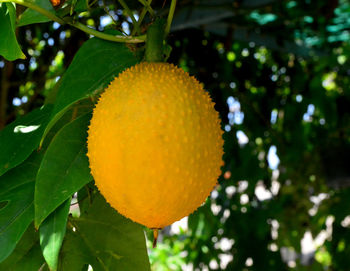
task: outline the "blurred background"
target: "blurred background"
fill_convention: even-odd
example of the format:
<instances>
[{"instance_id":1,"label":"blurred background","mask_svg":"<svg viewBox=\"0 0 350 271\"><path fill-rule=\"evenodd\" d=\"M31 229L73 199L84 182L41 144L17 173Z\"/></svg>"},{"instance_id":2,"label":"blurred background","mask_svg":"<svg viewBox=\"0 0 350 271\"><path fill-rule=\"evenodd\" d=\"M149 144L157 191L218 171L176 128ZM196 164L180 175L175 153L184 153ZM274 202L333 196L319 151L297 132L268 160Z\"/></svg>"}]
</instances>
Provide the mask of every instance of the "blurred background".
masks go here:
<instances>
[{"instance_id":1,"label":"blurred background","mask_svg":"<svg viewBox=\"0 0 350 271\"><path fill-rule=\"evenodd\" d=\"M168 61L180 66L202 82L214 101L221 116L225 142L225 164L217 187L205 204L196 212L162 231L157 248L149 250L153 271L182 270L318 270L349 271L350 239L350 66L350 2L345 0L311 0L289 1L267 0L179 0L169 39L172 51ZM0 129L17 117L41 105L72 60L77 50L90 37L78 30L55 23L44 23L18 28L18 38L27 59L8 62L0 57ZM99 30L117 29L129 34L133 23L113 0L99 0L92 4L94 8L79 15L79 20ZM165 15L171 1L152 1L152 7ZM137 17L142 6L135 0L127 2Z\"/></svg>"}]
</instances>

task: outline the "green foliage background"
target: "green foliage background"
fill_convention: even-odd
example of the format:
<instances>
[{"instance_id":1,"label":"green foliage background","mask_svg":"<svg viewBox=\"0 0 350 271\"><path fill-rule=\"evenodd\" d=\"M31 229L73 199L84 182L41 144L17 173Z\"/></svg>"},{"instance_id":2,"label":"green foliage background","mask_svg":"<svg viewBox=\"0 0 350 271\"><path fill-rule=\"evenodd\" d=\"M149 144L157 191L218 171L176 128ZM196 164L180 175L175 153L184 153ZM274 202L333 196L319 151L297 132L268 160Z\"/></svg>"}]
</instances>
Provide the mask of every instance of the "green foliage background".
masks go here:
<instances>
[{"instance_id":1,"label":"green foliage background","mask_svg":"<svg viewBox=\"0 0 350 271\"><path fill-rule=\"evenodd\" d=\"M47 0L34 0L30 2L60 18L70 19L72 26L59 24L31 9L0 1L0 263L1 270L157 270L347 270L350 251L350 171L348 155L350 148L350 65L350 3L344 0L328 1L220 0L178 1L167 48L172 48L168 61L181 67L202 82L212 97L221 116L225 142L225 162L217 189L198 211L189 216L184 229L176 230L174 226L163 229L157 249L152 249L144 234L151 240L151 232L121 216L109 207L93 185L86 156L86 132L93 106L100 92L118 73L142 60L143 44L125 44L106 41L89 35L73 27L77 21L108 34L127 32L144 33L152 19L151 12L146 14L143 25L137 29L126 9L114 1L69 1L55 10ZM154 0L151 5L157 15L166 16L170 3ZM144 0L127 2L132 13L141 16ZM305 250L304 240L311 237L309 249Z\"/></svg>"}]
</instances>

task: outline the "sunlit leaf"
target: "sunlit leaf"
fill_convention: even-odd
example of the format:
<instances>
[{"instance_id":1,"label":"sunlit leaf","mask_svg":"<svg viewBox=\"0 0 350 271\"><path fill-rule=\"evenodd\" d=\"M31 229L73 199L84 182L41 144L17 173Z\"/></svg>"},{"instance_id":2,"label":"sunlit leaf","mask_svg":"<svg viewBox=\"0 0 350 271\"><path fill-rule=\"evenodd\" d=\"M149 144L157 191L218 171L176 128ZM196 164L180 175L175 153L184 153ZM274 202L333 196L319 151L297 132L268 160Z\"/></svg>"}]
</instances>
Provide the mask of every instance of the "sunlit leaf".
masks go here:
<instances>
[{"instance_id":1,"label":"sunlit leaf","mask_svg":"<svg viewBox=\"0 0 350 271\"><path fill-rule=\"evenodd\" d=\"M105 270L115 270L132 271L139 270L146 271L150 270L145 242L144 234L141 226L127 219L119 214L106 203L107 202L98 194L94 199L89 209L79 218L70 220L75 230L67 232L67 237L64 242L60 259L59 270L66 270L74 268L70 270L79 270L86 264L90 264L94 271Z\"/></svg>"},{"instance_id":2,"label":"sunlit leaf","mask_svg":"<svg viewBox=\"0 0 350 271\"><path fill-rule=\"evenodd\" d=\"M105 86L111 81L113 77L128 67L136 64L137 60L136 56L123 44L119 44L95 38L92 38L83 45L75 56L71 64L64 75L61 82L54 109L53 108L52 116L44 135L45 136L48 131L70 106L76 102L85 98L94 96Z\"/></svg>"},{"instance_id":3,"label":"sunlit leaf","mask_svg":"<svg viewBox=\"0 0 350 271\"><path fill-rule=\"evenodd\" d=\"M51 21L51 19L50 19L44 15L32 9L28 8L20 15L17 25L18 26L22 26L37 23L42 23ZM55 11L50 1L46 0L34 0L33 3L51 13L55 13Z\"/></svg>"},{"instance_id":4,"label":"sunlit leaf","mask_svg":"<svg viewBox=\"0 0 350 271\"><path fill-rule=\"evenodd\" d=\"M39 229L40 237L40 243L43 253L43 255L51 271L57 269L58 258L60 250L66 230L67 218L71 201L70 198L60 206L44 220Z\"/></svg>"},{"instance_id":5,"label":"sunlit leaf","mask_svg":"<svg viewBox=\"0 0 350 271\"><path fill-rule=\"evenodd\" d=\"M86 154L86 147L87 129L89 121L91 117L91 112L80 117L63 127L55 136L49 146L43 158L37 177L35 189L35 224L37 228L44 219L75 192L79 190L83 185L91 181L92 179Z\"/></svg>"},{"instance_id":6,"label":"sunlit leaf","mask_svg":"<svg viewBox=\"0 0 350 271\"><path fill-rule=\"evenodd\" d=\"M4 174L5 172L23 162L38 146L42 135L50 115L51 106L45 106L41 108L34 110L30 113L16 120L0 131L0 175Z\"/></svg>"},{"instance_id":7,"label":"sunlit leaf","mask_svg":"<svg viewBox=\"0 0 350 271\"><path fill-rule=\"evenodd\" d=\"M45 262L43 257L41 253L39 242L39 236L33 225L30 225L23 235L21 239L18 243L14 251L4 262L0 263L0 270L13 271L38 271L40 268L40 271L47 271L47 268L45 268Z\"/></svg>"},{"instance_id":8,"label":"sunlit leaf","mask_svg":"<svg viewBox=\"0 0 350 271\"><path fill-rule=\"evenodd\" d=\"M35 153L26 161L21 165L13 169L0 177L0 203L4 203L7 205L0 207L0 262L4 260L13 250L24 232L28 226L33 221L34 213L34 185L36 174L40 164L41 155Z\"/></svg>"},{"instance_id":9,"label":"sunlit leaf","mask_svg":"<svg viewBox=\"0 0 350 271\"><path fill-rule=\"evenodd\" d=\"M16 10L12 3L0 3L0 31L1 35L0 42L0 55L4 56L7 60L12 61L18 59L25 59L25 56L21 50L16 38L15 32L15 28Z\"/></svg>"}]
</instances>

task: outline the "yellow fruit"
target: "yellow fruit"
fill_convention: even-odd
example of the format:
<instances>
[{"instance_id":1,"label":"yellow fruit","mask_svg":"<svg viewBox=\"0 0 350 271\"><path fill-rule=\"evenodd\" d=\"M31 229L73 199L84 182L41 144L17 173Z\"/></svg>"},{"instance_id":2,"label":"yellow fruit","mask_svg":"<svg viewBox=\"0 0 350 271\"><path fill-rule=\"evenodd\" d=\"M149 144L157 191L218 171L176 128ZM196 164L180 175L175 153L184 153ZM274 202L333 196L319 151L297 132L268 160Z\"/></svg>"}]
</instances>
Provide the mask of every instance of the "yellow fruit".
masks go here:
<instances>
[{"instance_id":1,"label":"yellow fruit","mask_svg":"<svg viewBox=\"0 0 350 271\"><path fill-rule=\"evenodd\" d=\"M198 208L208 196L216 184L222 163L223 143L219 117L208 94L197 80L181 69L166 63L142 63L128 69L115 78L101 96L94 110L88 134L88 154L91 171L97 186L104 197L118 212L134 221L151 228L162 228L188 215Z\"/></svg>"}]
</instances>

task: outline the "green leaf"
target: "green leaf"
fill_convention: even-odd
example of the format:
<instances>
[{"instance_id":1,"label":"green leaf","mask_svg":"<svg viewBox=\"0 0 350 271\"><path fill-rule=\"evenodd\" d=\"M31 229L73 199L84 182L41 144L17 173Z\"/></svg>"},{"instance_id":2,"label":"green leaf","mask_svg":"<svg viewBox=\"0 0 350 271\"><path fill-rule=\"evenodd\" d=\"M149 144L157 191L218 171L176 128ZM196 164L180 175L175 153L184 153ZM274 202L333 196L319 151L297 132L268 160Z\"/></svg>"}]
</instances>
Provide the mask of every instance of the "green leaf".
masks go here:
<instances>
[{"instance_id":1,"label":"green leaf","mask_svg":"<svg viewBox=\"0 0 350 271\"><path fill-rule=\"evenodd\" d=\"M44 260L43 259L42 253L39 244L37 244L31 248L28 252L13 268L7 270L20 271L24 271L22 270L29 271L36 271L40 270L41 271L48 270L47 268L43 269L46 265Z\"/></svg>"},{"instance_id":2,"label":"green leaf","mask_svg":"<svg viewBox=\"0 0 350 271\"><path fill-rule=\"evenodd\" d=\"M52 113L51 119L45 131L43 138L44 138L47 132L71 105L82 99L93 96L100 91L118 74L128 67L136 64L138 60L134 54L123 44L111 42L95 38L93 38L84 43L84 44L76 54L71 64L62 78L55 106Z\"/></svg>"},{"instance_id":3,"label":"green leaf","mask_svg":"<svg viewBox=\"0 0 350 271\"><path fill-rule=\"evenodd\" d=\"M75 11L78 13L86 11L88 8L88 1L86 0L77 0L76 4L74 8L74 12Z\"/></svg>"},{"instance_id":4,"label":"green leaf","mask_svg":"<svg viewBox=\"0 0 350 271\"><path fill-rule=\"evenodd\" d=\"M0 55L4 56L7 60L12 61L18 59L25 59L25 56L21 50L16 38L15 31L15 27L16 9L12 3L0 3L0 31L1 35L0 42Z\"/></svg>"},{"instance_id":5,"label":"green leaf","mask_svg":"<svg viewBox=\"0 0 350 271\"><path fill-rule=\"evenodd\" d=\"M91 112L78 118L64 126L55 136L51 142L43 158L37 177L35 189L35 226L38 227L46 217L73 194L77 191L84 185L92 180L89 167L88 159L86 155L87 149L86 150L87 128L91 116Z\"/></svg>"},{"instance_id":6,"label":"green leaf","mask_svg":"<svg viewBox=\"0 0 350 271\"><path fill-rule=\"evenodd\" d=\"M0 263L0 270L13 271L37 271L41 267L42 267L45 262L40 250L39 239L38 233L35 230L33 225L30 225L23 235L21 239L18 243L14 251L4 262Z\"/></svg>"},{"instance_id":7,"label":"green leaf","mask_svg":"<svg viewBox=\"0 0 350 271\"><path fill-rule=\"evenodd\" d=\"M17 25L18 27L37 23L43 23L51 21L52 20L38 12L33 10L34 9L27 8L20 16ZM55 10L49 0L34 0L33 3L38 6L50 12L55 14Z\"/></svg>"},{"instance_id":8,"label":"green leaf","mask_svg":"<svg viewBox=\"0 0 350 271\"><path fill-rule=\"evenodd\" d=\"M39 229L40 237L40 243L43 253L43 255L47 263L51 270L57 270L57 267L59 252L61 248L64 236L66 231L67 218L69 211L71 199L70 198L60 206L44 220Z\"/></svg>"},{"instance_id":9,"label":"green leaf","mask_svg":"<svg viewBox=\"0 0 350 271\"><path fill-rule=\"evenodd\" d=\"M51 106L44 106L43 108L37 109L13 122L0 131L0 176L10 169L20 164L37 148L50 115Z\"/></svg>"},{"instance_id":10,"label":"green leaf","mask_svg":"<svg viewBox=\"0 0 350 271\"><path fill-rule=\"evenodd\" d=\"M13 250L29 224L33 221L34 213L34 208L33 204L34 196L34 185L36 174L40 164L41 156L40 154L34 153L27 161L0 177L0 202L7 204L0 209L0 262L4 260Z\"/></svg>"},{"instance_id":11,"label":"green leaf","mask_svg":"<svg viewBox=\"0 0 350 271\"><path fill-rule=\"evenodd\" d=\"M148 271L150 269L145 242L145 238L143 230L141 226L122 216L108 205L101 195L97 195L94 199L92 204L86 213L83 213L80 218L70 220L74 228L74 232L69 230L69 237L65 239L60 259L59 270L80 270L86 264L90 264L94 271L106 270L114 270L133 271L137 270Z\"/></svg>"}]
</instances>

